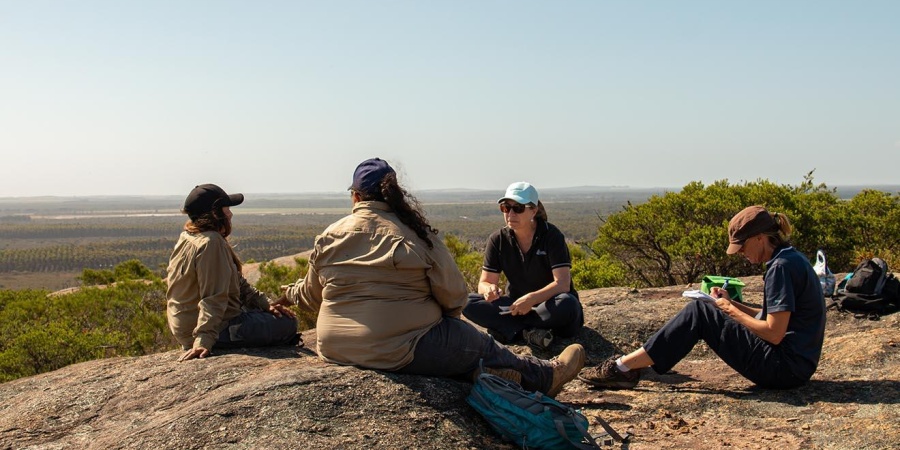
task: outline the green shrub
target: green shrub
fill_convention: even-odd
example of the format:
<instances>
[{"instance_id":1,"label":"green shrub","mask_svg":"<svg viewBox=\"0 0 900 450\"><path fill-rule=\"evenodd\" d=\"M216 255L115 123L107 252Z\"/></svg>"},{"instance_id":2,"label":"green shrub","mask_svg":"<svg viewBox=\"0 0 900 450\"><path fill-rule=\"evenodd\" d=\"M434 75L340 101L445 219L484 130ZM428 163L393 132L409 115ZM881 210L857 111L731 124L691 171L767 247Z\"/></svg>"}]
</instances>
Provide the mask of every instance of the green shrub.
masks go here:
<instances>
[{"instance_id":1,"label":"green shrub","mask_svg":"<svg viewBox=\"0 0 900 450\"><path fill-rule=\"evenodd\" d=\"M303 279L308 271L308 267L309 263L307 259L297 257L293 259L297 265L293 267L275 264L271 262L264 262L260 264L259 269L261 275L255 286L258 289L273 298L279 297L283 291L282 287L299 281ZM297 315L298 327L301 331L313 328L316 326L318 311L307 311L296 306L291 308Z\"/></svg>"},{"instance_id":2,"label":"green shrub","mask_svg":"<svg viewBox=\"0 0 900 450\"><path fill-rule=\"evenodd\" d=\"M158 280L160 277L140 261L136 259L131 259L118 264L111 270L103 270L83 269L82 274L79 278L84 286L99 285L105 285L117 282L131 280Z\"/></svg>"},{"instance_id":3,"label":"green shrub","mask_svg":"<svg viewBox=\"0 0 900 450\"><path fill-rule=\"evenodd\" d=\"M885 259L890 266L900 267L900 195L870 190L862 191L848 201L843 201L824 184L815 184L810 171L799 186L780 185L764 180L731 185L726 181L718 181L709 186L696 182L689 183L679 192L653 196L641 205L626 204L622 211L608 216L599 229L597 239L590 244L596 255L608 255L625 269L625 275L630 283L647 286L670 285L695 282L705 274L740 276L760 274L763 269L758 265L751 265L743 257L726 255L728 221L733 214L747 206L757 204L766 206L770 211L785 213L794 225L792 244L809 257L814 257L816 250L823 249L834 272L851 271L862 258L877 256Z\"/></svg>"},{"instance_id":4,"label":"green shrub","mask_svg":"<svg viewBox=\"0 0 900 450\"><path fill-rule=\"evenodd\" d=\"M470 243L463 240L452 234L446 234L444 237L444 242L454 259L465 280L469 292L476 292L482 271L483 258L483 254L479 251Z\"/></svg>"},{"instance_id":5,"label":"green shrub","mask_svg":"<svg viewBox=\"0 0 900 450\"><path fill-rule=\"evenodd\" d=\"M87 287L70 294L51 296L46 291L30 290L18 291L0 290L0 380L8 380L56 369L74 363L114 355L141 355L174 348L175 343L166 326L165 307L165 284L159 279L152 281L124 281L106 288Z\"/></svg>"},{"instance_id":6,"label":"green shrub","mask_svg":"<svg viewBox=\"0 0 900 450\"><path fill-rule=\"evenodd\" d=\"M614 259L607 254L597 254L577 244L568 246L572 260L572 279L576 290L582 290L616 286L620 286L627 283L625 268Z\"/></svg>"}]
</instances>

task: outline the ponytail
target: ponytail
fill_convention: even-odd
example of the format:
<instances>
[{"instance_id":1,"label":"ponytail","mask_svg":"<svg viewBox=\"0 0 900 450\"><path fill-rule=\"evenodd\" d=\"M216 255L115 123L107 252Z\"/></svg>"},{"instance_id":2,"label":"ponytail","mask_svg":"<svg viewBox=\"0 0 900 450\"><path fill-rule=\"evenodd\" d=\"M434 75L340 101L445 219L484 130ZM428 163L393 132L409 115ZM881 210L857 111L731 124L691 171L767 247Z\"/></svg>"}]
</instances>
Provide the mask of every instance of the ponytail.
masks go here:
<instances>
[{"instance_id":1,"label":"ponytail","mask_svg":"<svg viewBox=\"0 0 900 450\"><path fill-rule=\"evenodd\" d=\"M775 226L773 230L763 233L770 241L774 245L778 247L786 245L790 245L790 239L793 229L793 228L788 218L785 214L776 212L772 216Z\"/></svg>"}]
</instances>

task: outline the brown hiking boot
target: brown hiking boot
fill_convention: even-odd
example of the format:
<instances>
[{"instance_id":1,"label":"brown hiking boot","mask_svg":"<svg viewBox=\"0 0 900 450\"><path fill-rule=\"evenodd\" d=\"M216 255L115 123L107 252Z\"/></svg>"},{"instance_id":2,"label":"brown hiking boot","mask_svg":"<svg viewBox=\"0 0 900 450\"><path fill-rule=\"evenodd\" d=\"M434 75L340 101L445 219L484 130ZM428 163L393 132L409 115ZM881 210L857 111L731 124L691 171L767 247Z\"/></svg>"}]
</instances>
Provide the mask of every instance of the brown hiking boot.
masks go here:
<instances>
[{"instance_id":1,"label":"brown hiking boot","mask_svg":"<svg viewBox=\"0 0 900 450\"><path fill-rule=\"evenodd\" d=\"M609 389L630 389L635 387L638 383L640 379L640 370L630 370L626 373L619 370L616 364L616 358L614 357L604 361L600 365L583 370L579 375L578 378L591 386Z\"/></svg>"},{"instance_id":2,"label":"brown hiking boot","mask_svg":"<svg viewBox=\"0 0 900 450\"><path fill-rule=\"evenodd\" d=\"M579 344L571 344L562 351L557 357L550 361L553 370L553 374L551 386L546 395L554 397L560 393L564 385L575 378L583 367L585 363L585 349Z\"/></svg>"}]
</instances>

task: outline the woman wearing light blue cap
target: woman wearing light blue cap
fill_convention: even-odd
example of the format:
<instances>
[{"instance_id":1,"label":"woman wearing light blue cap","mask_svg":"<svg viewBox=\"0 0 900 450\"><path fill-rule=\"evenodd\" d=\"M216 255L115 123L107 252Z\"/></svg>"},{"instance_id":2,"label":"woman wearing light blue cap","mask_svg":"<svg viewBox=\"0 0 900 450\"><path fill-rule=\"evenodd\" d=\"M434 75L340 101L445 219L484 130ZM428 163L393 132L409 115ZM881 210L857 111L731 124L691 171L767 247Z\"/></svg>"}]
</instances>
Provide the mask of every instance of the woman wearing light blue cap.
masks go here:
<instances>
[{"instance_id":1,"label":"woman wearing light blue cap","mask_svg":"<svg viewBox=\"0 0 900 450\"><path fill-rule=\"evenodd\" d=\"M571 258L563 235L558 228L548 222L547 214L535 188L527 182L515 182L508 187L504 196L498 201L506 226L491 235L486 246L483 266L477 293L469 295L469 302L463 313L470 320L488 329L489 333L502 343L508 344L523 338L527 343L546 349L552 342L554 334L561 337L574 337L583 325L583 311L571 278ZM508 278L507 293L503 295L499 286L501 272Z\"/></svg>"}]
</instances>

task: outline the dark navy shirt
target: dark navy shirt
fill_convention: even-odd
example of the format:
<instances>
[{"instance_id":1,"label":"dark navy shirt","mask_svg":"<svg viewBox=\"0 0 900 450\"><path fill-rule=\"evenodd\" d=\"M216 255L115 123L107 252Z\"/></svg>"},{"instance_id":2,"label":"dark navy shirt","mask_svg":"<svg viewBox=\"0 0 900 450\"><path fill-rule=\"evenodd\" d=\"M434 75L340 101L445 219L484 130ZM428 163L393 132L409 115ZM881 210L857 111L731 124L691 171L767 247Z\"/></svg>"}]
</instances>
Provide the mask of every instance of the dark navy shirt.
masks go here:
<instances>
[{"instance_id":1,"label":"dark navy shirt","mask_svg":"<svg viewBox=\"0 0 900 450\"><path fill-rule=\"evenodd\" d=\"M552 224L538 220L531 247L527 254L523 254L516 241L513 230L505 227L494 233L489 238L485 252L483 271L505 274L509 282L508 295L514 300L528 293L542 289L554 280L552 270L561 267L571 267L571 258L563 234ZM570 280L570 293L577 297L577 292Z\"/></svg>"},{"instance_id":2,"label":"dark navy shirt","mask_svg":"<svg viewBox=\"0 0 900 450\"><path fill-rule=\"evenodd\" d=\"M776 248L773 258L765 264L767 268L764 278L764 300L762 311L757 318L765 320L768 313L787 311L791 312L785 337L780 344L781 349L792 372L800 378L807 379L815 372L820 358L824 339L825 321L825 307L819 280L805 255L791 247Z\"/></svg>"}]
</instances>

